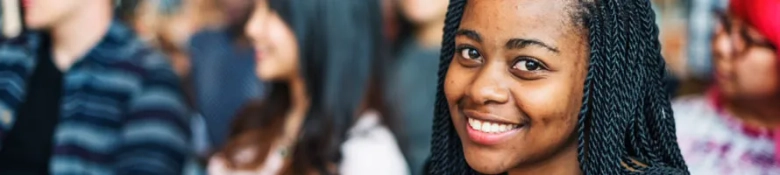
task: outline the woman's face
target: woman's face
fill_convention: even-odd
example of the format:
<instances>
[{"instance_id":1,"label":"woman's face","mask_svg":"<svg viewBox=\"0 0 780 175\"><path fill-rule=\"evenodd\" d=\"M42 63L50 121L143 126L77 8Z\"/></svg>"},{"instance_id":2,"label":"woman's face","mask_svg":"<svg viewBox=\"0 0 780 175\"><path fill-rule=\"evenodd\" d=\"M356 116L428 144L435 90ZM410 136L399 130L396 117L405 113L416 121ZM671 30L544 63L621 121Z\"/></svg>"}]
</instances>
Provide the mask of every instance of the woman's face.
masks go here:
<instances>
[{"instance_id":1,"label":"woman's face","mask_svg":"<svg viewBox=\"0 0 780 175\"><path fill-rule=\"evenodd\" d=\"M290 28L277 13L268 9L266 1L257 1L255 9L246 28L247 34L253 42L256 54L256 73L259 78L266 81L282 81L291 79L299 75L299 62L298 45L295 36Z\"/></svg>"},{"instance_id":2,"label":"woman's face","mask_svg":"<svg viewBox=\"0 0 780 175\"><path fill-rule=\"evenodd\" d=\"M715 36L713 42L714 61L716 73L715 77L722 94L727 98L754 99L761 99L769 97L773 98L779 95L778 87L780 86L780 72L778 72L778 64L777 52L772 46L768 40L755 29L737 18L731 18L729 27L721 24L717 27ZM727 27L731 30L724 30Z\"/></svg>"},{"instance_id":3,"label":"woman's face","mask_svg":"<svg viewBox=\"0 0 780 175\"><path fill-rule=\"evenodd\" d=\"M466 160L471 167L479 172L492 174L510 171L517 168L544 167L539 165L556 164L563 162L576 164L576 137L575 130L580 109L589 53L586 38L587 32L573 22L570 11L574 8L566 1L549 1L515 0L513 1L469 1L464 13L455 41L456 49L446 76L444 89L453 122L462 143Z\"/></svg>"}]
</instances>

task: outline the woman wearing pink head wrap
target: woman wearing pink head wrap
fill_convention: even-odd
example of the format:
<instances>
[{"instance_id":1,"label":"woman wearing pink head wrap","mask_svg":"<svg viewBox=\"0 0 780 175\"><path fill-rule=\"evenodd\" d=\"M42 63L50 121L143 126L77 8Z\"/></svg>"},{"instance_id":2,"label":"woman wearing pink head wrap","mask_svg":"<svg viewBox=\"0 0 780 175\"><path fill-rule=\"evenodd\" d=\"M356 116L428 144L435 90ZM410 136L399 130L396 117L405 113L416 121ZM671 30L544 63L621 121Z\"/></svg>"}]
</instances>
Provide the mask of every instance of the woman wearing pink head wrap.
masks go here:
<instances>
[{"instance_id":1,"label":"woman wearing pink head wrap","mask_svg":"<svg viewBox=\"0 0 780 175\"><path fill-rule=\"evenodd\" d=\"M692 174L780 174L780 49L780 0L731 0L729 14L723 17L713 37L713 62L715 70L715 81L710 91L704 96L680 98L673 103L677 125L677 134L680 148Z\"/></svg>"}]
</instances>

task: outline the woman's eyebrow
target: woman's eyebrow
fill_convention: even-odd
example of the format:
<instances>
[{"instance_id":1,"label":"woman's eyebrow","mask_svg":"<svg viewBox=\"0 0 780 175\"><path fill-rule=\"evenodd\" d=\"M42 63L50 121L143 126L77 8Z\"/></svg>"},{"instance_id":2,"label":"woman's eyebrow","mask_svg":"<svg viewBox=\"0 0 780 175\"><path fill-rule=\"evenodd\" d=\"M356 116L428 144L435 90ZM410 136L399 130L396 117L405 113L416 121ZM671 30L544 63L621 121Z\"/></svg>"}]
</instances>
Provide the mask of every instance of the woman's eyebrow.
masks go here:
<instances>
[{"instance_id":1,"label":"woman's eyebrow","mask_svg":"<svg viewBox=\"0 0 780 175\"><path fill-rule=\"evenodd\" d=\"M467 29L460 29L456 32L456 36L464 36L468 38L476 41L480 43L482 42L482 41L481 37L479 33L473 30Z\"/></svg>"},{"instance_id":2,"label":"woman's eyebrow","mask_svg":"<svg viewBox=\"0 0 780 175\"><path fill-rule=\"evenodd\" d=\"M529 46L536 46L544 48L554 53L558 54L559 50L555 47L535 39L515 38L509 40L506 44L506 49L523 49Z\"/></svg>"},{"instance_id":3,"label":"woman's eyebrow","mask_svg":"<svg viewBox=\"0 0 780 175\"><path fill-rule=\"evenodd\" d=\"M514 38L508 41L505 47L508 49L522 49L532 45L544 48L554 53L558 54L560 51L555 47L549 44L547 44L536 39ZM480 34L474 30L468 29L460 29L456 31L456 36L464 36L470 39L480 43L482 42L482 38Z\"/></svg>"}]
</instances>

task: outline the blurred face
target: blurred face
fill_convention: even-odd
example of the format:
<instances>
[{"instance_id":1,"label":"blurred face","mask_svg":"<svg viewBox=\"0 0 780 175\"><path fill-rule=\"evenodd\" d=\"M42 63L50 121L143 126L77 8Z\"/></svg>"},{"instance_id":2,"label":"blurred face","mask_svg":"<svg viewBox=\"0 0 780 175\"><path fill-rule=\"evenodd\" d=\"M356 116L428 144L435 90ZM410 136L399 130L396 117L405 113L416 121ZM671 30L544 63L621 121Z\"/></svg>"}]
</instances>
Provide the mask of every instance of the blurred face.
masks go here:
<instances>
[{"instance_id":1,"label":"blurred face","mask_svg":"<svg viewBox=\"0 0 780 175\"><path fill-rule=\"evenodd\" d=\"M554 164L561 166L560 162L574 162L576 167L576 138L575 133L578 113L580 108L587 65L588 52L585 32L571 22L568 4L564 1L538 1L528 0L494 1L469 1L455 39L456 49L446 76L444 89L454 126L461 140L466 160L471 167L481 173L494 174L529 167L544 167L543 164Z\"/></svg>"},{"instance_id":2,"label":"blurred face","mask_svg":"<svg viewBox=\"0 0 780 175\"><path fill-rule=\"evenodd\" d=\"M137 15L135 17L134 29L139 36L147 40L155 39L156 35L156 30L158 26L160 21L160 17L162 16L157 9L157 4L152 1L140 1L136 10Z\"/></svg>"},{"instance_id":3,"label":"blurred face","mask_svg":"<svg viewBox=\"0 0 780 175\"><path fill-rule=\"evenodd\" d=\"M448 0L400 0L400 4L401 10L404 16L413 23L418 24L425 24L433 22L440 22L444 20L446 13L448 2Z\"/></svg>"},{"instance_id":4,"label":"blurred face","mask_svg":"<svg viewBox=\"0 0 780 175\"><path fill-rule=\"evenodd\" d=\"M269 10L265 1L258 1L254 11L247 26L246 31L253 43L256 53L256 73L259 78L267 81L288 80L299 75L298 47L295 36L289 27L277 13Z\"/></svg>"},{"instance_id":5,"label":"blurred face","mask_svg":"<svg viewBox=\"0 0 780 175\"><path fill-rule=\"evenodd\" d=\"M768 97L777 97L780 80L780 76L778 76L778 60L775 49L766 38L765 38L756 30L739 19L730 19L730 26L719 25L716 31L713 42L714 61L716 72L716 82L724 97L732 99L760 99ZM729 30L725 30L727 26Z\"/></svg>"},{"instance_id":6,"label":"blurred face","mask_svg":"<svg viewBox=\"0 0 780 175\"><path fill-rule=\"evenodd\" d=\"M72 13L78 10L79 4L92 3L87 0L23 0L22 5L25 10L25 17L24 15L25 24L28 28L35 29L46 29L52 27L56 22L64 20Z\"/></svg>"}]
</instances>

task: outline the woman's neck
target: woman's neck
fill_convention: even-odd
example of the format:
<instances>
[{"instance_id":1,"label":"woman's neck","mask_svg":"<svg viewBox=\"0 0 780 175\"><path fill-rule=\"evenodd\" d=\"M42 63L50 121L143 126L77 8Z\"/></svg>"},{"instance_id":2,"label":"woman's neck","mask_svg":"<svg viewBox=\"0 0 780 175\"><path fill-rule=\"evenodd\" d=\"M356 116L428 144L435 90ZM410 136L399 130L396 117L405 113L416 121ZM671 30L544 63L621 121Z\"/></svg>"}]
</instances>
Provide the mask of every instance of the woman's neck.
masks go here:
<instances>
[{"instance_id":1,"label":"woman's neck","mask_svg":"<svg viewBox=\"0 0 780 175\"><path fill-rule=\"evenodd\" d=\"M429 22L426 24L422 24L418 26L415 30L414 34L415 38L422 47L429 48L434 48L440 46L442 40L444 23L444 19L440 20L435 20L435 22Z\"/></svg>"},{"instance_id":2,"label":"woman's neck","mask_svg":"<svg viewBox=\"0 0 780 175\"><path fill-rule=\"evenodd\" d=\"M306 90L306 86L303 79L301 78L295 78L289 82L290 93L291 111L300 110L304 110L308 109L309 102L309 98L307 93Z\"/></svg>"},{"instance_id":3,"label":"woman's neck","mask_svg":"<svg viewBox=\"0 0 780 175\"><path fill-rule=\"evenodd\" d=\"M287 117L285 124L285 135L289 137L298 135L298 132L304 120L310 104L310 100L308 95L306 91L306 86L303 78L297 77L299 78L294 78L289 82L288 86L290 89L290 108L288 112Z\"/></svg>"},{"instance_id":4,"label":"woman's neck","mask_svg":"<svg viewBox=\"0 0 780 175\"><path fill-rule=\"evenodd\" d=\"M552 157L548 159L522 166L513 168L508 171L508 175L526 175L545 174L568 175L578 175L582 174L579 164L578 159L576 137L571 144L567 147L562 149L559 153L552 155Z\"/></svg>"},{"instance_id":5,"label":"woman's neck","mask_svg":"<svg viewBox=\"0 0 780 175\"><path fill-rule=\"evenodd\" d=\"M59 21L50 28L50 33L52 38L54 59L56 66L62 71L66 71L77 61L91 50L106 34L111 24L113 14L112 11L110 1L99 1L92 3L83 3L79 10L74 10L73 14L64 20Z\"/></svg>"},{"instance_id":6,"label":"woman's neck","mask_svg":"<svg viewBox=\"0 0 780 175\"><path fill-rule=\"evenodd\" d=\"M780 107L780 99L776 98L765 100L754 100L750 101L744 100L728 102L723 106L725 110L734 117L741 120L741 122L750 127L768 129L780 129Z\"/></svg>"}]
</instances>

